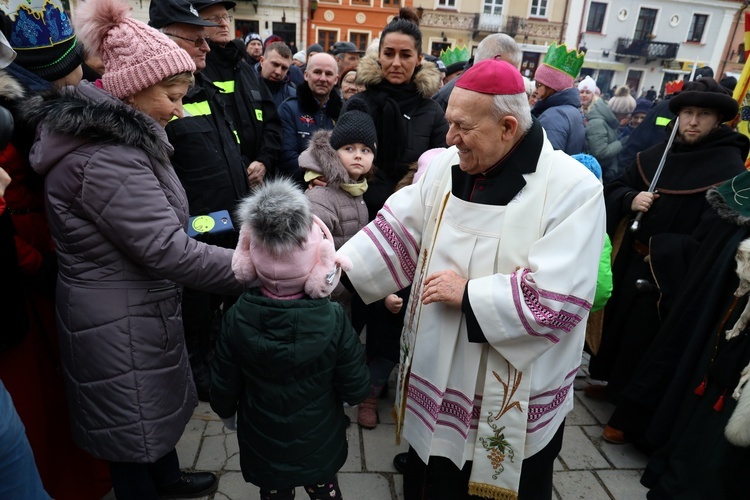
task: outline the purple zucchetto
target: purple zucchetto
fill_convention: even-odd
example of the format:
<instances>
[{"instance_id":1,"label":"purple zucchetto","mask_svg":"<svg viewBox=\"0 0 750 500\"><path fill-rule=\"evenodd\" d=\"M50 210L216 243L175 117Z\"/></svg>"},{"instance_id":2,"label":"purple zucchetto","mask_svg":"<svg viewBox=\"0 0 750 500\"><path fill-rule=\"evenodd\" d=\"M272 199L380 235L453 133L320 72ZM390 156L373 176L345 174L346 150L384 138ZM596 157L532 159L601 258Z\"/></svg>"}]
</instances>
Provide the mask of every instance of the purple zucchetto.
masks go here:
<instances>
[{"instance_id":1,"label":"purple zucchetto","mask_svg":"<svg viewBox=\"0 0 750 500\"><path fill-rule=\"evenodd\" d=\"M496 59L487 59L477 63L463 73L456 83L456 87L484 94L497 95L512 95L525 93L525 85L522 76L516 67L505 61Z\"/></svg>"}]
</instances>

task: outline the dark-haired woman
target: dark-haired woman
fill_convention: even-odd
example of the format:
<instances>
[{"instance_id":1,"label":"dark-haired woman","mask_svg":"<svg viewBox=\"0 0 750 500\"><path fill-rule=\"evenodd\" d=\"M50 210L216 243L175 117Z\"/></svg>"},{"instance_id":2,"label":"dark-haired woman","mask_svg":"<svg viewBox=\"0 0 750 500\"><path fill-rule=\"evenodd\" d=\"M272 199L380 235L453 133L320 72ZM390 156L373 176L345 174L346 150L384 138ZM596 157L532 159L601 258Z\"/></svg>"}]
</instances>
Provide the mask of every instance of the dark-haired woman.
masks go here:
<instances>
[{"instance_id":1,"label":"dark-haired woman","mask_svg":"<svg viewBox=\"0 0 750 500\"><path fill-rule=\"evenodd\" d=\"M408 170L409 163L416 162L421 154L429 149L446 146L445 139L448 128L442 108L430 98L439 88L442 75L435 64L422 64L422 36L415 11L403 7L398 14L382 31L377 57L369 54L360 60L357 70L357 82L365 86L365 90L353 96L350 101L361 99L366 103L375 124L378 142L378 167L363 197L372 221ZM367 350L372 384L370 397L360 405L358 412L358 424L366 428L374 428L378 422L376 398L386 384L393 368L399 362L399 340L406 306L403 300L395 304L379 301L367 307Z\"/></svg>"}]
</instances>

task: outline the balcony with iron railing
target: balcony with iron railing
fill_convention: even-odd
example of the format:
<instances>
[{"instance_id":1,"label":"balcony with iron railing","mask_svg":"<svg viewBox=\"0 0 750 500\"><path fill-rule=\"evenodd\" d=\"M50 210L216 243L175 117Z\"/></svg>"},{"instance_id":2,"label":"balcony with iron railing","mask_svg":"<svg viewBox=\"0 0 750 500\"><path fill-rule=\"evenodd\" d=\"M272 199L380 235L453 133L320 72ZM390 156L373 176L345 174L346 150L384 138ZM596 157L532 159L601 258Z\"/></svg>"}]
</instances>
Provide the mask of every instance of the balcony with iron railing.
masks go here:
<instances>
[{"instance_id":1,"label":"balcony with iron railing","mask_svg":"<svg viewBox=\"0 0 750 500\"><path fill-rule=\"evenodd\" d=\"M528 19L517 16L508 17L503 31L514 38L518 36L522 38L522 43L548 44L554 41L562 42L565 23L559 22L545 21Z\"/></svg>"},{"instance_id":2,"label":"balcony with iron railing","mask_svg":"<svg viewBox=\"0 0 750 500\"><path fill-rule=\"evenodd\" d=\"M504 24L503 20L504 16L500 14L485 14L483 13L479 15L477 29L493 33L499 32L503 29Z\"/></svg>"},{"instance_id":3,"label":"balcony with iron railing","mask_svg":"<svg viewBox=\"0 0 750 500\"><path fill-rule=\"evenodd\" d=\"M620 60L624 57L630 57L633 63L637 58L645 58L647 63L657 59L661 59L666 61L676 59L679 47L679 43L660 42L644 39L618 38L616 50L616 60Z\"/></svg>"}]
</instances>

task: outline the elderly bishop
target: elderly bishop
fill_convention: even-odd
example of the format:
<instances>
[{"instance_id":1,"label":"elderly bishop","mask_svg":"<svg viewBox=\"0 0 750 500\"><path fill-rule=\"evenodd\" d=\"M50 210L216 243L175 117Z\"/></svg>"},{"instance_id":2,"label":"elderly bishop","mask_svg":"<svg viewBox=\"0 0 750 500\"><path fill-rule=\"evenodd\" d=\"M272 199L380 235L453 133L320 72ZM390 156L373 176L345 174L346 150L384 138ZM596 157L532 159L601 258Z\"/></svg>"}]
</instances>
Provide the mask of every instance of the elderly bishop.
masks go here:
<instances>
[{"instance_id":1,"label":"elderly bishop","mask_svg":"<svg viewBox=\"0 0 750 500\"><path fill-rule=\"evenodd\" d=\"M351 259L354 267L347 277L367 303L412 285L403 334L396 409L397 434L410 444L404 488L408 500L426 492L428 498L551 498L553 462L561 447L564 418L573 408L573 381L580 364L587 316L593 300L606 220L601 185L580 163L552 147L538 121L531 116L521 74L506 61L492 59L479 62L461 76L449 100L446 116L450 126L446 142L453 147L436 157L418 182L393 194L375 219L339 250Z\"/></svg>"}]
</instances>

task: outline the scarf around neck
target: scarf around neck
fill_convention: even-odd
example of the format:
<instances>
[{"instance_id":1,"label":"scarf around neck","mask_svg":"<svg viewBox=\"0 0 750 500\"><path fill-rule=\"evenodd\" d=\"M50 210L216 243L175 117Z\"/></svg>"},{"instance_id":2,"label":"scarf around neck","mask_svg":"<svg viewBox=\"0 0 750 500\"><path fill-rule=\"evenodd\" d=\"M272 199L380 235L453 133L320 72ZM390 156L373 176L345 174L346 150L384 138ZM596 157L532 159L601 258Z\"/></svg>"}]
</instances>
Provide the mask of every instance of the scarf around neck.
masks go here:
<instances>
[{"instance_id":1,"label":"scarf around neck","mask_svg":"<svg viewBox=\"0 0 750 500\"><path fill-rule=\"evenodd\" d=\"M395 170L403 168L403 172L395 172L394 179L401 179L406 171L406 166L398 166L405 149L406 140L406 122L417 109L422 96L413 80L408 83L396 85L384 80L368 88L372 101L373 106L370 107L377 132L379 148L378 155L378 161L379 165Z\"/></svg>"}]
</instances>

